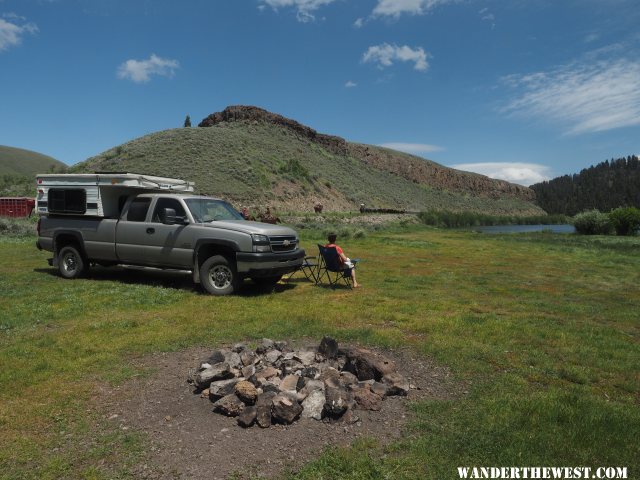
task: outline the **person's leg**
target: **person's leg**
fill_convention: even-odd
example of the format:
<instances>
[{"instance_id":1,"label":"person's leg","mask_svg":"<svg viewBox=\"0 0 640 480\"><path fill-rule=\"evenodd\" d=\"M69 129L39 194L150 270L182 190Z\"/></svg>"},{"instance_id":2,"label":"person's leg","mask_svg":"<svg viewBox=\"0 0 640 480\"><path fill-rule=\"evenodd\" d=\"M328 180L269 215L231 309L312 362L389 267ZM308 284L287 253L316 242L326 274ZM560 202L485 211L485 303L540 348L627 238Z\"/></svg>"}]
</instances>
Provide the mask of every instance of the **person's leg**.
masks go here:
<instances>
[{"instance_id":1,"label":"person's leg","mask_svg":"<svg viewBox=\"0 0 640 480\"><path fill-rule=\"evenodd\" d=\"M352 268L351 271L351 278L353 283L353 287L356 288L357 288L361 285L359 284L358 284L356 279L355 268Z\"/></svg>"}]
</instances>

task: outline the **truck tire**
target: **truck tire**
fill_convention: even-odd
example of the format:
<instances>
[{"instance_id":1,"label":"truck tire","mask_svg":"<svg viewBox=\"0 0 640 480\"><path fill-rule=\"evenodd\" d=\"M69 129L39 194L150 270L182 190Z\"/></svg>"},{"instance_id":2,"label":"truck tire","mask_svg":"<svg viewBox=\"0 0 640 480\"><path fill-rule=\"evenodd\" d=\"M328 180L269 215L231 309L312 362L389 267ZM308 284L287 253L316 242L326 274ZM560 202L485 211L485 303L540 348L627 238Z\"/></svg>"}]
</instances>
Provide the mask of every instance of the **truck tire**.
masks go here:
<instances>
[{"instance_id":1,"label":"truck tire","mask_svg":"<svg viewBox=\"0 0 640 480\"><path fill-rule=\"evenodd\" d=\"M240 279L234 264L225 257L220 255L214 255L205 260L199 270L201 284L206 291L213 295L226 295L231 294L238 290L240 283Z\"/></svg>"},{"instance_id":2,"label":"truck tire","mask_svg":"<svg viewBox=\"0 0 640 480\"><path fill-rule=\"evenodd\" d=\"M86 274L88 270L88 264L75 246L67 245L60 250L58 254L58 271L63 278L70 279L80 278Z\"/></svg>"}]
</instances>

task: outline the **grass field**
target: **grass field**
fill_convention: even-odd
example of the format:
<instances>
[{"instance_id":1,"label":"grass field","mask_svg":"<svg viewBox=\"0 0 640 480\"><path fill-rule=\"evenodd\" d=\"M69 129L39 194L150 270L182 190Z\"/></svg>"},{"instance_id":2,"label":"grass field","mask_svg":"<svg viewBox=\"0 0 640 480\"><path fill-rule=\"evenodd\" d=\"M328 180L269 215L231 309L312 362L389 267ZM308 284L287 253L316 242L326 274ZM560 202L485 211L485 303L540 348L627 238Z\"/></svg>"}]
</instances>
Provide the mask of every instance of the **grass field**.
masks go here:
<instances>
[{"instance_id":1,"label":"grass field","mask_svg":"<svg viewBox=\"0 0 640 480\"><path fill-rule=\"evenodd\" d=\"M46 262L47 254L36 250L33 238L0 237L0 478L129 478L130 467L141 459L148 441L144 435L106 425L91 406L99 382L122 383L139 373L128 360L149 353L265 337L283 339L332 334L340 341L355 341L370 345L407 346L449 368L469 393L453 400L425 401L411 405L414 415L409 432L403 440L383 447L374 439L364 440L347 449L333 449L291 476L306 479L424 478L457 479L457 466L627 466L630 478L640 478L640 238L591 237L539 234L497 236L413 227L371 233L362 238L352 238L344 246L350 256L365 258L359 270L360 291L328 290L300 282L271 294L212 298L173 278L101 271L89 280L65 281L54 275ZM305 230L303 242L310 252L321 237Z\"/></svg>"}]
</instances>

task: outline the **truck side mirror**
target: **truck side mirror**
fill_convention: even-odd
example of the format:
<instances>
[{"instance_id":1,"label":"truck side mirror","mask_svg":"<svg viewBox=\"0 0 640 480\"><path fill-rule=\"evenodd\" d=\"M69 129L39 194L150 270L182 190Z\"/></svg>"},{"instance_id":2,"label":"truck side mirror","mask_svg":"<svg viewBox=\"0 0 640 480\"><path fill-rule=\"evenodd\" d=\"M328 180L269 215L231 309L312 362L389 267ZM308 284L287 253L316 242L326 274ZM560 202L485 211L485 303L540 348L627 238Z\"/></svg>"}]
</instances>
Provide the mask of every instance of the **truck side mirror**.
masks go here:
<instances>
[{"instance_id":1,"label":"truck side mirror","mask_svg":"<svg viewBox=\"0 0 640 480\"><path fill-rule=\"evenodd\" d=\"M161 212L161 217L160 219L163 224L169 225L173 225L178 222L176 222L176 214L175 209L169 208L164 208Z\"/></svg>"}]
</instances>

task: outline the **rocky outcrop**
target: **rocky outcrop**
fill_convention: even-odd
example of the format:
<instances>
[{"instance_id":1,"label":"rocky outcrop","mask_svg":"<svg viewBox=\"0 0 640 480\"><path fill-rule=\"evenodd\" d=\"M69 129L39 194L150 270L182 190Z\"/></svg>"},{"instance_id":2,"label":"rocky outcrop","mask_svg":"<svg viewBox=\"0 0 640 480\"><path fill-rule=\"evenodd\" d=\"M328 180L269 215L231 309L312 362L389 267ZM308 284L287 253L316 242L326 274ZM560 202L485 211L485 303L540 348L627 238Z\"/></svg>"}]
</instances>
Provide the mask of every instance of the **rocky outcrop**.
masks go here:
<instances>
[{"instance_id":1,"label":"rocky outcrop","mask_svg":"<svg viewBox=\"0 0 640 480\"><path fill-rule=\"evenodd\" d=\"M198 127L210 127L222 122L247 121L266 122L284 127L301 137L320 144L331 152L340 155L348 155L348 144L343 138L319 133L315 130L296 121L254 106L235 105L227 107L221 112L217 112L208 116L199 123Z\"/></svg>"},{"instance_id":2,"label":"rocky outcrop","mask_svg":"<svg viewBox=\"0 0 640 480\"><path fill-rule=\"evenodd\" d=\"M530 202L535 201L536 196L534 191L527 187L501 180L494 179L478 174L452 169L424 159L407 154L402 154L402 159L398 158L398 152L379 147L361 144L350 143L348 146L350 155L377 169L400 176L415 183L423 184L449 191L467 192L476 195L497 199L506 195Z\"/></svg>"}]
</instances>

